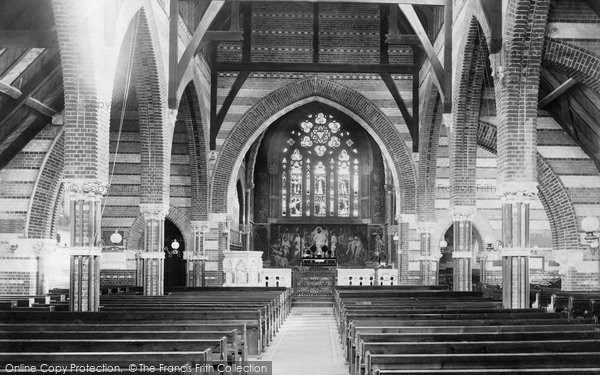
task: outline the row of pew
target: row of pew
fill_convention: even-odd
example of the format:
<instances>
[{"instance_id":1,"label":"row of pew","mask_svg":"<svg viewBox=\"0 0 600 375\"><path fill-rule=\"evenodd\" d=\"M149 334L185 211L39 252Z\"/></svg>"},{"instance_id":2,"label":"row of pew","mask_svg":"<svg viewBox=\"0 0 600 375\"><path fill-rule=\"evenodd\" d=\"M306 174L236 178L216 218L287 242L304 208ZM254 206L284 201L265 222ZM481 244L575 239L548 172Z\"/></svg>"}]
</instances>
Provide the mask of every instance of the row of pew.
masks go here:
<instances>
[{"instance_id":1,"label":"row of pew","mask_svg":"<svg viewBox=\"0 0 600 375\"><path fill-rule=\"evenodd\" d=\"M284 288L197 288L162 296L148 296L128 294L111 294L100 297L101 308L99 312L26 311L0 311L0 371L11 372L17 365L32 366L52 365L59 369L67 366L69 372L90 372L88 368L76 366L113 366L116 372L130 372L132 364L137 371L168 373L202 369L209 364L240 363L260 354L266 349L291 309L291 290Z\"/></svg>"},{"instance_id":2,"label":"row of pew","mask_svg":"<svg viewBox=\"0 0 600 375\"><path fill-rule=\"evenodd\" d=\"M337 287L334 296L334 310L351 375L374 374L491 374L499 373L512 374L542 373L547 374L600 373L600 330L593 318L573 318L561 313L549 312L544 309L503 309L500 301L482 297L482 292L457 292L435 289L416 290L399 287L380 287L369 290L349 287Z\"/></svg>"}]
</instances>

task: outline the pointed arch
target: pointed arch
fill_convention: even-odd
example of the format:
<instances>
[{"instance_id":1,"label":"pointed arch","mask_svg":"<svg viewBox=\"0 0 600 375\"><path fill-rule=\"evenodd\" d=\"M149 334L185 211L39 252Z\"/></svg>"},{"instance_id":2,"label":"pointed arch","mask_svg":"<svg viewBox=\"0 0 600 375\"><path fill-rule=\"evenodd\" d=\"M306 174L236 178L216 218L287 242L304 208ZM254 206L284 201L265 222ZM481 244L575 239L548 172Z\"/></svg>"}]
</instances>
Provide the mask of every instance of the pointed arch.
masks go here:
<instances>
[{"instance_id":1,"label":"pointed arch","mask_svg":"<svg viewBox=\"0 0 600 375\"><path fill-rule=\"evenodd\" d=\"M312 101L320 101L330 105L344 112L361 124L382 147L382 152L392 169L395 185L399 192L400 213L415 213L415 195L416 175L412 157L395 126L381 110L361 94L343 85L317 77L312 77L283 87L270 94L247 111L238 122L224 143L214 170L211 186L211 201L210 212L225 213L229 212L228 197L235 189L235 174L241 164L245 154L256 139L273 121L293 109Z\"/></svg>"}]
</instances>

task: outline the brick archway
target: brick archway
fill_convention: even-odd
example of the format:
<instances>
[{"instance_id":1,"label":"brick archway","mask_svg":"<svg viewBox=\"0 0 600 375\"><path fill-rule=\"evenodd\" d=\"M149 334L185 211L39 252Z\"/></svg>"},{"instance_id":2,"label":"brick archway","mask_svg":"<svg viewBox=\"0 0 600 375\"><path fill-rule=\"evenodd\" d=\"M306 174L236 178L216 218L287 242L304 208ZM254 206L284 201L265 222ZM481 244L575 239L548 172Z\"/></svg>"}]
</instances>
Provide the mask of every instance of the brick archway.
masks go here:
<instances>
[{"instance_id":1,"label":"brick archway","mask_svg":"<svg viewBox=\"0 0 600 375\"><path fill-rule=\"evenodd\" d=\"M191 249L193 239L191 221L188 215L182 209L172 206L171 205L169 211L165 218L168 219L176 225L183 235L185 244L188 249ZM142 250L143 244L141 244L144 233L144 226L145 222L142 213L135 220L131 227L126 235L128 249L138 250Z\"/></svg>"},{"instance_id":2,"label":"brick archway","mask_svg":"<svg viewBox=\"0 0 600 375\"><path fill-rule=\"evenodd\" d=\"M200 106L193 82L190 82L185 89L180 102L178 111L177 120L185 122L185 127L188 140L188 146L190 161L191 187L191 220L207 220L208 214L208 182L207 151L207 140L205 136L205 128L202 119Z\"/></svg>"},{"instance_id":3,"label":"brick archway","mask_svg":"<svg viewBox=\"0 0 600 375\"><path fill-rule=\"evenodd\" d=\"M400 213L415 213L415 196L416 174L411 155L395 126L381 110L361 94L345 86L317 77L312 77L281 88L270 94L245 113L235 126L223 145L213 173L211 188L211 201L210 212L221 213L229 213L228 200L229 194L235 190L235 178L245 154L256 139L273 121L293 109L312 101L320 101L344 112L361 124L381 146L382 153L391 168L395 184L399 191Z\"/></svg>"},{"instance_id":4,"label":"brick archway","mask_svg":"<svg viewBox=\"0 0 600 375\"><path fill-rule=\"evenodd\" d=\"M137 27L136 42L133 59L132 80L135 86L138 102L138 111L141 142L141 166L140 203L167 203L169 198L170 170L172 130L170 125L167 110L167 87L165 74L162 64L156 31L152 28L145 9L141 8L131 27Z\"/></svg>"}]
</instances>

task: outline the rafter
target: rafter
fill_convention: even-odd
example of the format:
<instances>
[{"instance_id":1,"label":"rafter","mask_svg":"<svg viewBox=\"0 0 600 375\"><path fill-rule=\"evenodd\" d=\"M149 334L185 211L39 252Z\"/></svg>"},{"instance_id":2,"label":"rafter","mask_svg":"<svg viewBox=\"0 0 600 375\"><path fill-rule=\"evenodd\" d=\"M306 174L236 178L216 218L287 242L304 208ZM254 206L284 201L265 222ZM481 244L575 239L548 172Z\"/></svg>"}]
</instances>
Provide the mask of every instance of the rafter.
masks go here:
<instances>
[{"instance_id":1,"label":"rafter","mask_svg":"<svg viewBox=\"0 0 600 375\"><path fill-rule=\"evenodd\" d=\"M438 6L442 6L445 4L445 0L310 0L310 2L338 3L362 3L385 4L402 4L421 5ZM244 2L254 2L257 0L225 0L231 2L235 1ZM281 2L281 0L261 0L261 2ZM308 0L287 0L287 2L305 2Z\"/></svg>"},{"instance_id":2,"label":"rafter","mask_svg":"<svg viewBox=\"0 0 600 375\"><path fill-rule=\"evenodd\" d=\"M433 71L433 80L441 95L444 102L447 95L444 85L444 69L432 44L425 30L414 9L413 5L409 4L398 4L419 39L424 50L431 64Z\"/></svg>"},{"instance_id":3,"label":"rafter","mask_svg":"<svg viewBox=\"0 0 600 375\"><path fill-rule=\"evenodd\" d=\"M38 112L39 114L50 118L59 113L55 109L51 108L43 103L36 99L28 96L25 100L24 104L34 110ZM22 96L22 92L18 89L1 81L0 82L0 92L14 99L18 99Z\"/></svg>"},{"instance_id":4,"label":"rafter","mask_svg":"<svg viewBox=\"0 0 600 375\"><path fill-rule=\"evenodd\" d=\"M404 74L410 74L414 73L416 69L411 65L381 64L347 64L325 63L273 63L269 62L253 63L238 63L220 62L215 65L215 70L226 72L251 71L266 72L313 72L336 73L377 73Z\"/></svg>"},{"instance_id":5,"label":"rafter","mask_svg":"<svg viewBox=\"0 0 600 375\"><path fill-rule=\"evenodd\" d=\"M247 71L243 72L240 72L236 78L227 96L224 100L218 113L216 117L216 122L214 126L211 126L210 137L210 148L215 150L216 144L216 139L219 131L232 104L244 83L251 73L252 72Z\"/></svg>"},{"instance_id":6,"label":"rafter","mask_svg":"<svg viewBox=\"0 0 600 375\"><path fill-rule=\"evenodd\" d=\"M547 106L551 102L577 84L577 80L570 78L564 82L541 100L540 100L538 104L538 108L543 108Z\"/></svg>"},{"instance_id":7,"label":"rafter","mask_svg":"<svg viewBox=\"0 0 600 375\"><path fill-rule=\"evenodd\" d=\"M176 88L179 88L182 82L185 72L190 64L199 46L203 39L204 35L223 6L225 2L224 0L212 0L209 5L204 14L190 41L178 62L176 70ZM176 98L177 89L169 91L169 104L174 100L171 98ZM174 73L172 69L170 73Z\"/></svg>"},{"instance_id":8,"label":"rafter","mask_svg":"<svg viewBox=\"0 0 600 375\"><path fill-rule=\"evenodd\" d=\"M403 99L400 94L398 89L393 79L389 73L379 73L382 79L395 101L406 123L412 138L415 139L413 117L408 111L407 107Z\"/></svg>"},{"instance_id":9,"label":"rafter","mask_svg":"<svg viewBox=\"0 0 600 375\"><path fill-rule=\"evenodd\" d=\"M243 41L243 33L240 31L207 31L203 37L202 42L221 41Z\"/></svg>"},{"instance_id":10,"label":"rafter","mask_svg":"<svg viewBox=\"0 0 600 375\"><path fill-rule=\"evenodd\" d=\"M11 48L44 48L57 47L58 45L56 30L24 30L14 31L2 30L0 33L0 47Z\"/></svg>"},{"instance_id":11,"label":"rafter","mask_svg":"<svg viewBox=\"0 0 600 375\"><path fill-rule=\"evenodd\" d=\"M12 105L0 114L0 140L4 140L12 131L18 123L14 126L7 126L8 121L16 114L19 112L31 96L50 81L63 70L57 60L52 66L53 68L49 71L45 69L41 69L36 75L35 79L31 83L27 85L28 87Z\"/></svg>"}]
</instances>

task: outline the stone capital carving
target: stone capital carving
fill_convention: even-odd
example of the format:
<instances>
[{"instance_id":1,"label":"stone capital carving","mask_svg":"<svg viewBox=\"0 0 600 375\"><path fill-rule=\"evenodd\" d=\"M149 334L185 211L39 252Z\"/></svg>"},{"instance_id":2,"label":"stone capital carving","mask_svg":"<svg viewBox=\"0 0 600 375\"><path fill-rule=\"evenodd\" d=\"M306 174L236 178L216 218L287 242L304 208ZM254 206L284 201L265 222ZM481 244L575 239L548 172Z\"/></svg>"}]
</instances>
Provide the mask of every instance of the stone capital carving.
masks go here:
<instances>
[{"instance_id":1,"label":"stone capital carving","mask_svg":"<svg viewBox=\"0 0 600 375\"><path fill-rule=\"evenodd\" d=\"M193 220L195 221L191 221L191 224L193 232L202 234L203 233L209 230L209 222L207 221L201 221Z\"/></svg>"},{"instance_id":2,"label":"stone capital carving","mask_svg":"<svg viewBox=\"0 0 600 375\"><path fill-rule=\"evenodd\" d=\"M453 130L453 114L451 113L443 113L442 116L442 122L449 132L452 132Z\"/></svg>"},{"instance_id":3,"label":"stone capital carving","mask_svg":"<svg viewBox=\"0 0 600 375\"><path fill-rule=\"evenodd\" d=\"M476 212L476 208L473 206L454 206L450 208L450 209L452 216L453 221L471 221L474 219Z\"/></svg>"},{"instance_id":4,"label":"stone capital carving","mask_svg":"<svg viewBox=\"0 0 600 375\"><path fill-rule=\"evenodd\" d=\"M435 222L419 222L417 225L417 232L420 233L426 233L431 234L434 232L436 224Z\"/></svg>"},{"instance_id":5,"label":"stone capital carving","mask_svg":"<svg viewBox=\"0 0 600 375\"><path fill-rule=\"evenodd\" d=\"M95 180L84 180L65 180L65 182L69 197L76 200L80 199L93 200L100 199L107 194L109 185L103 182Z\"/></svg>"},{"instance_id":6,"label":"stone capital carving","mask_svg":"<svg viewBox=\"0 0 600 375\"><path fill-rule=\"evenodd\" d=\"M168 109L168 120L171 127L174 127L177 120L178 110L179 109Z\"/></svg>"},{"instance_id":7,"label":"stone capital carving","mask_svg":"<svg viewBox=\"0 0 600 375\"><path fill-rule=\"evenodd\" d=\"M507 183L499 184L497 188L497 193L500 197L502 203L528 203L536 197L537 193L537 182L511 182Z\"/></svg>"},{"instance_id":8,"label":"stone capital carving","mask_svg":"<svg viewBox=\"0 0 600 375\"><path fill-rule=\"evenodd\" d=\"M161 220L165 218L169 211L169 205L162 203L141 203L140 206L140 211L144 216L145 219L148 220L154 219Z\"/></svg>"}]
</instances>

